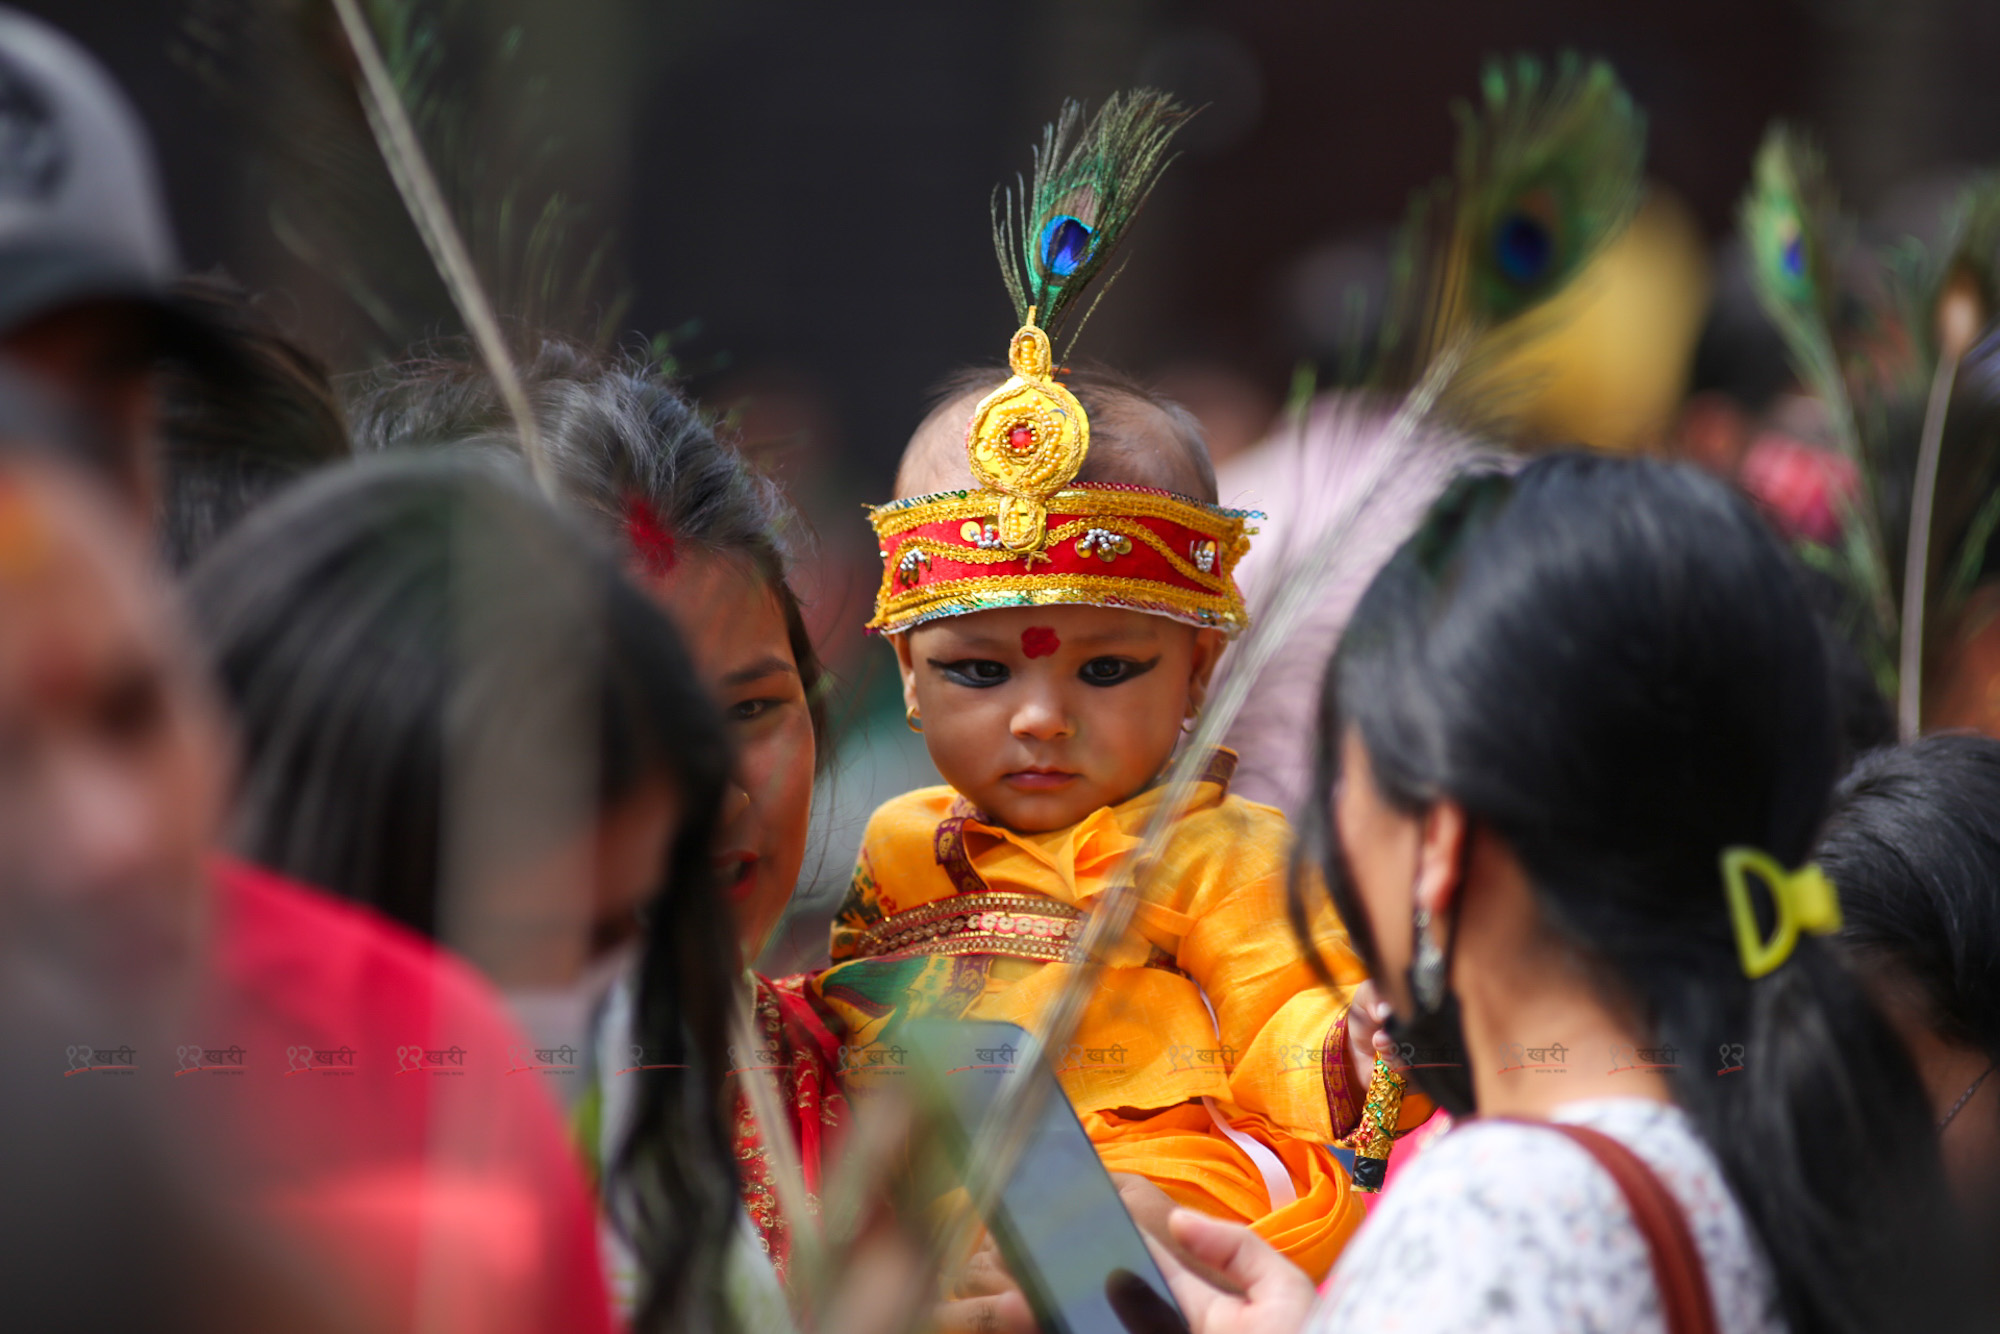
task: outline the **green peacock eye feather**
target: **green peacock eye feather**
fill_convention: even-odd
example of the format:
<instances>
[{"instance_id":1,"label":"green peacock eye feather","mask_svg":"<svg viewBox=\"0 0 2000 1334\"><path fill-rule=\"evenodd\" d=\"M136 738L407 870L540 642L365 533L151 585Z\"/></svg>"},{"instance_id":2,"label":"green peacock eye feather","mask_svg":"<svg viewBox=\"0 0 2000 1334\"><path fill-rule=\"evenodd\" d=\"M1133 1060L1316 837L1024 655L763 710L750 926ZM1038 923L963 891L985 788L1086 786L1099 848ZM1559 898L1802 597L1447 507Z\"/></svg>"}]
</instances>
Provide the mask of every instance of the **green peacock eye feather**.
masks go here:
<instances>
[{"instance_id":1,"label":"green peacock eye feather","mask_svg":"<svg viewBox=\"0 0 2000 1334\"><path fill-rule=\"evenodd\" d=\"M1532 333L1534 316L1620 234L1639 204L1645 125L1608 65L1564 54L1549 68L1530 58L1490 63L1483 72L1478 103L1452 107L1460 131L1452 174L1414 197L1393 257L1391 291L1377 331L1348 374L1474 425L1505 413L1489 376L1506 349Z\"/></svg>"},{"instance_id":2,"label":"green peacock eye feather","mask_svg":"<svg viewBox=\"0 0 2000 1334\"><path fill-rule=\"evenodd\" d=\"M1018 317L1026 324L1031 309L1039 326L1054 337L1067 325L1081 295L1104 270L1170 158L1167 147L1188 114L1163 92L1139 90L1111 96L1088 121L1080 104L1066 102L1035 152L1032 179L1013 190L996 191L993 208L995 246Z\"/></svg>"}]
</instances>

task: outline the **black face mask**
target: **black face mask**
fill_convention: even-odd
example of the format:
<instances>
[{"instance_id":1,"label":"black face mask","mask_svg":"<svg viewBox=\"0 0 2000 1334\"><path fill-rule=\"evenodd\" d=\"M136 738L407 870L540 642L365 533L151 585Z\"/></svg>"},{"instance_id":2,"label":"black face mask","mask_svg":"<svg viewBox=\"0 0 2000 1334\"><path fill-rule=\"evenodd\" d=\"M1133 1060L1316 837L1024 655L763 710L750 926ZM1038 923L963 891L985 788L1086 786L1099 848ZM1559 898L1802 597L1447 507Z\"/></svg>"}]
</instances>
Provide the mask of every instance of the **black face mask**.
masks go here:
<instances>
[{"instance_id":1,"label":"black face mask","mask_svg":"<svg viewBox=\"0 0 2000 1334\"><path fill-rule=\"evenodd\" d=\"M1440 1001L1434 1009L1422 1009L1412 966L1406 970L1405 983L1412 1000L1413 1014L1394 1013L1385 1026L1415 1085L1440 1108L1458 1119L1476 1113L1476 1099L1458 999L1450 987L1449 978L1457 943L1457 908L1454 904L1448 924L1450 934L1444 947L1446 984ZM1338 865L1329 868L1329 888L1343 920L1350 924L1350 937L1375 977L1381 974L1379 956L1363 909L1353 888L1355 884L1347 856L1334 834L1334 858ZM1458 872L1461 888L1470 863L1471 831L1461 845Z\"/></svg>"},{"instance_id":2,"label":"black face mask","mask_svg":"<svg viewBox=\"0 0 2000 1334\"><path fill-rule=\"evenodd\" d=\"M1454 911L1450 938L1445 946L1447 979L1443 997L1434 1010L1417 1007L1411 1016L1393 1015L1385 1025L1415 1085L1441 1109L1458 1119L1476 1112L1476 1099L1458 1000L1448 980L1457 938L1456 915ZM1415 997L1413 967L1406 975L1406 985Z\"/></svg>"}]
</instances>

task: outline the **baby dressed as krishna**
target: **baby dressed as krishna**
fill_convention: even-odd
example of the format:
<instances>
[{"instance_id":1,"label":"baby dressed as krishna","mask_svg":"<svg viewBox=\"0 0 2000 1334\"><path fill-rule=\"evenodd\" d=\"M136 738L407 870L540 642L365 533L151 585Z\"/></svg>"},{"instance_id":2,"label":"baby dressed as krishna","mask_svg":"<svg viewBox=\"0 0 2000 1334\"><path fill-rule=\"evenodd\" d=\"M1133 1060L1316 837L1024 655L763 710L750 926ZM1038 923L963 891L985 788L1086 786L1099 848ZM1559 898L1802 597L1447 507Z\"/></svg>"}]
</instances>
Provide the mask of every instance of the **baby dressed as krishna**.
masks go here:
<instances>
[{"instance_id":1,"label":"baby dressed as krishna","mask_svg":"<svg viewBox=\"0 0 2000 1334\"><path fill-rule=\"evenodd\" d=\"M1009 198L1001 253L1022 325L1009 346L1010 379L994 373L962 380L918 428L900 462L896 500L871 512L886 566L872 622L896 651L909 714L946 783L889 801L872 816L814 999L845 1039L857 1082L914 1015L1006 1020L1036 1032L1079 965L1084 924L1169 792L1161 781L1229 640L1247 620L1232 574L1256 516L1218 507L1215 476L1199 427L1187 413L1108 373L1055 376L1050 340L1156 180L1181 113L1157 93L1113 97L1085 127L1074 106L1045 135L1021 227ZM1052 1055L1061 1084L1109 1169L1144 1176L1180 1205L1249 1224L1318 1280L1363 1215L1348 1175L1328 1146L1356 1132L1374 1063L1372 1023L1347 1024L1347 1000L1364 973L1330 908L1314 915L1311 933L1340 990L1322 985L1287 917L1288 824L1281 812L1229 794L1233 754L1214 751L1161 853L1139 877L1131 925L1097 957L1102 968L1073 1039Z\"/></svg>"}]
</instances>

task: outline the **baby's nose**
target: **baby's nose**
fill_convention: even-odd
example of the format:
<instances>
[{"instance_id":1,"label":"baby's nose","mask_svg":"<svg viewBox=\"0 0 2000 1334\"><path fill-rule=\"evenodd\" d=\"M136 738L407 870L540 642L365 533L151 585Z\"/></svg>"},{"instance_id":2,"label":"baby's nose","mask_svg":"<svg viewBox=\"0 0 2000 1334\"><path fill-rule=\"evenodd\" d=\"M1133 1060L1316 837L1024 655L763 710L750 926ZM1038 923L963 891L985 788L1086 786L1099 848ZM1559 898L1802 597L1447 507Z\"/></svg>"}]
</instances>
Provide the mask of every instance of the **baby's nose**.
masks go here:
<instances>
[{"instance_id":1,"label":"baby's nose","mask_svg":"<svg viewBox=\"0 0 2000 1334\"><path fill-rule=\"evenodd\" d=\"M1041 741L1055 740L1071 735L1075 729L1067 709L1054 697L1034 695L1022 702L1013 716L1011 730L1016 737Z\"/></svg>"}]
</instances>

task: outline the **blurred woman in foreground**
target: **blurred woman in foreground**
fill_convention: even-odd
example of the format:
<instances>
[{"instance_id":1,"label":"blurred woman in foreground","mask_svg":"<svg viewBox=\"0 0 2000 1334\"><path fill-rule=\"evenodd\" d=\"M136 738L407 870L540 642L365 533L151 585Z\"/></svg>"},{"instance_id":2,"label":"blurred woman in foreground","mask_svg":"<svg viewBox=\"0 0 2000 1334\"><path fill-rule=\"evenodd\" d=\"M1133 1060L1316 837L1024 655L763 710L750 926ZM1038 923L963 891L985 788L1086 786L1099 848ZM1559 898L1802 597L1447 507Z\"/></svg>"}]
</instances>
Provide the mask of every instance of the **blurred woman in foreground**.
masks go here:
<instances>
[{"instance_id":1,"label":"blurred woman in foreground","mask_svg":"<svg viewBox=\"0 0 2000 1334\"><path fill-rule=\"evenodd\" d=\"M635 356L605 356L547 337L521 368L560 502L617 554L636 585L675 621L730 737L734 766L710 852L733 918L738 949L715 958L740 958L740 994L752 1021L750 1048L734 1053L730 1108L733 1153L754 1235L746 1259L786 1275L793 1244L775 1173L793 1156L808 1209L815 1208L847 1105L838 1083L839 1043L804 998L798 979L770 979L750 971L791 899L804 859L816 772L826 748L823 673L787 575L798 521L773 481L763 476L655 366ZM382 368L359 383L350 404L359 451L461 446L519 458L517 429L483 368L459 357L430 357ZM629 1096L629 1080L616 1077L634 1046L645 1048L662 1021L620 988L601 1018L600 1145L605 1159L665 1159L675 1124L662 1105ZM768 1077L784 1126L764 1126L752 1112L744 1080ZM660 1261L640 1255L635 1270L650 1273ZM638 1276L621 1261L621 1289Z\"/></svg>"},{"instance_id":2,"label":"blurred woman in foreground","mask_svg":"<svg viewBox=\"0 0 2000 1334\"><path fill-rule=\"evenodd\" d=\"M644 1245L660 1325L699 1329L720 1303L722 1256L738 1194L721 1115L732 939L725 907L711 886L710 839L727 763L726 741L672 627L599 545L564 521L505 459L466 455L373 459L312 478L249 518L196 567L189 595L246 739L237 844L258 862L384 910L459 947L501 984L561 989L644 934L638 973L651 1051L636 1074L662 1125L640 1154L646 1188L611 1191L612 1212ZM531 1041L508 1066L571 1075L582 1058L543 1062Z\"/></svg>"},{"instance_id":3,"label":"blurred woman in foreground","mask_svg":"<svg viewBox=\"0 0 2000 1334\"><path fill-rule=\"evenodd\" d=\"M148 567L137 525L65 468L0 459L0 906L9 978L63 1013L65 1067L43 1066L78 1128L104 1121L93 1109L138 1117L184 1150L164 1178L145 1174L102 1198L140 1218L167 1202L152 1191L178 1181L249 1216L258 1235L307 1258L314 1303L377 1331L609 1330L589 1197L548 1100L525 1081L506 1080L500 1062L519 1037L486 985L461 963L362 909L219 853L232 769L228 727L173 603ZM220 1299L250 1311L260 1263L206 1256L196 1299L133 1318L162 1325ZM118 1268L120 1224L103 1238L118 1278L143 1294L161 1257L201 1260L201 1233L163 1232L137 1274ZM15 1244L17 1266L48 1252ZM69 1292L68 1309L91 1310L88 1296ZM105 1286L101 1262L82 1285ZM13 1306L31 1327L57 1327Z\"/></svg>"},{"instance_id":4,"label":"blurred woman in foreground","mask_svg":"<svg viewBox=\"0 0 2000 1334\"><path fill-rule=\"evenodd\" d=\"M1646 462L1555 455L1513 478L1480 477L1455 486L1368 589L1329 672L1323 701L1318 792L1304 835L1387 998L1418 1082L1465 1123L1419 1156L1344 1253L1321 1304L1252 1237L1179 1213L1174 1234L1243 1289L1234 1297L1180 1272L1175 1286L1196 1330L1684 1330L1701 1307L1724 1332L1919 1327L1943 1298L1946 1209L1927 1105L1893 1032L1819 935L1838 923L1830 892L1806 859L1835 776L1835 737L1819 640L1784 553L1744 503L1693 471Z\"/></svg>"}]
</instances>

